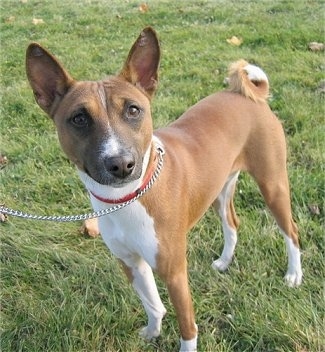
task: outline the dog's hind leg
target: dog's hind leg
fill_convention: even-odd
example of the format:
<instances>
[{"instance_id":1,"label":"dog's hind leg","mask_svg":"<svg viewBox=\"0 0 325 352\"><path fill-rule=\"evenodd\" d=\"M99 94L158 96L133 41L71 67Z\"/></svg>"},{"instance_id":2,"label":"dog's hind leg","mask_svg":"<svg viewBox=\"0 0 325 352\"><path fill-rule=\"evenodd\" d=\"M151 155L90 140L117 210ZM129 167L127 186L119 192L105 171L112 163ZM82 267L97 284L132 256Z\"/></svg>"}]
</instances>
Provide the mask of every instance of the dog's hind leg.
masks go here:
<instances>
[{"instance_id":1,"label":"dog's hind leg","mask_svg":"<svg viewBox=\"0 0 325 352\"><path fill-rule=\"evenodd\" d=\"M222 225L224 237L224 247L220 258L213 262L212 267L220 271L225 271L228 267L232 260L235 248L237 241L237 229L239 225L239 221L234 208L233 199L236 183L238 178L239 172L237 172L229 176L229 177L221 192L213 204L213 206L218 213L222 221Z\"/></svg>"},{"instance_id":2,"label":"dog's hind leg","mask_svg":"<svg viewBox=\"0 0 325 352\"><path fill-rule=\"evenodd\" d=\"M263 182L257 181L266 203L274 216L282 234L284 235L288 254L288 268L285 276L285 280L290 287L299 286L302 281L302 274L300 254L297 225L295 223L292 218L289 187L286 172L281 176L283 177L271 178Z\"/></svg>"},{"instance_id":3,"label":"dog's hind leg","mask_svg":"<svg viewBox=\"0 0 325 352\"><path fill-rule=\"evenodd\" d=\"M293 220L292 215L289 184L286 163L286 144L283 129L281 124L274 116L273 119L269 119L268 124L260 125L260 133L252 136L246 149L246 155L245 155L247 170L257 182L267 205L272 213L284 237L288 253L288 268L285 276L285 280L290 287L299 286L302 280L302 272L297 227Z\"/></svg>"},{"instance_id":4,"label":"dog's hind leg","mask_svg":"<svg viewBox=\"0 0 325 352\"><path fill-rule=\"evenodd\" d=\"M289 183L286 166L286 146L283 131L281 124L278 121L269 131L273 132L264 135L263 139L265 142L264 147L256 148L251 147L249 157L247 157L248 163L248 171L256 181L259 187L267 205L272 213L285 239L288 255L288 268L285 277L287 284L291 287L300 285L302 280L302 274L298 236L298 229L292 218Z\"/></svg>"},{"instance_id":5,"label":"dog's hind leg","mask_svg":"<svg viewBox=\"0 0 325 352\"><path fill-rule=\"evenodd\" d=\"M152 270L145 260L136 255L128 258L127 263L121 261L124 270L131 283L141 300L148 317L148 325L140 330L140 335L145 339L149 340L160 335L162 319L166 313L166 309L161 301L156 285Z\"/></svg>"}]
</instances>

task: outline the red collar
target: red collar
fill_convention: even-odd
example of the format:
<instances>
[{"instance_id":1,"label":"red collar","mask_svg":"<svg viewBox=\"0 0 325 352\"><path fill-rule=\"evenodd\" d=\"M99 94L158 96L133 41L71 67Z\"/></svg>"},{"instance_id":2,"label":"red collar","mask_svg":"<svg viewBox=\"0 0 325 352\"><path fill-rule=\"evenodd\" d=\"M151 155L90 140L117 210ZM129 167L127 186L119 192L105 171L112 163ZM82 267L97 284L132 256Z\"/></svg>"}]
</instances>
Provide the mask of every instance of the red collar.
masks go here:
<instances>
[{"instance_id":1,"label":"red collar","mask_svg":"<svg viewBox=\"0 0 325 352\"><path fill-rule=\"evenodd\" d=\"M152 167L148 170L146 175L141 186L133 192L121 198L117 199L104 198L100 196L97 195L91 191L89 191L95 198L105 203L112 204L118 204L126 202L131 200L137 196L138 194L144 190L150 181L154 173L157 157L157 155L152 163Z\"/></svg>"}]
</instances>

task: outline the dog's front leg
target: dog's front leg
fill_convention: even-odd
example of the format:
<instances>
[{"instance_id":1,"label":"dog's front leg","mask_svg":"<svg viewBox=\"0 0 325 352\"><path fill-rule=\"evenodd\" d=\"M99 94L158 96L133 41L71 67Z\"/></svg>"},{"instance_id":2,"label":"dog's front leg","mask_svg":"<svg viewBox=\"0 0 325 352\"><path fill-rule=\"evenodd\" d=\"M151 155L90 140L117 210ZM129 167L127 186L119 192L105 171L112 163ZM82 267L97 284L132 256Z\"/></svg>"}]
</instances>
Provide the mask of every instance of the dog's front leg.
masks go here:
<instances>
[{"instance_id":1,"label":"dog's front leg","mask_svg":"<svg viewBox=\"0 0 325 352\"><path fill-rule=\"evenodd\" d=\"M126 274L140 298L148 317L148 325L140 331L140 335L149 340L160 335L161 325L162 320L167 311L161 301L156 285L152 270L151 268L144 259L137 255L133 255L122 262L123 268Z\"/></svg>"},{"instance_id":2,"label":"dog's front leg","mask_svg":"<svg viewBox=\"0 0 325 352\"><path fill-rule=\"evenodd\" d=\"M166 272L161 272L159 273L165 282L167 286L170 297L176 312L177 318L181 333L181 343L180 352L195 352L197 349L197 336L198 330L195 321L194 313L190 290L188 283L187 266L185 258L181 263L178 259L172 266L168 265L162 265L166 268L171 268Z\"/></svg>"}]
</instances>

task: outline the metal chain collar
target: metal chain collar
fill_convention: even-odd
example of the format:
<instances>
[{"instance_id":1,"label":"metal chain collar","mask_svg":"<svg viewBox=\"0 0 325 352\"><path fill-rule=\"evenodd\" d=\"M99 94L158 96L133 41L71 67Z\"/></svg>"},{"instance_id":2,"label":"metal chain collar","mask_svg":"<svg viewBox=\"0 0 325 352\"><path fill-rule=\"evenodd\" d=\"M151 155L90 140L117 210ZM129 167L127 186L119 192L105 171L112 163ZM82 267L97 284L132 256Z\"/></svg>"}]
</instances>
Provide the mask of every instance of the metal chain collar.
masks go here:
<instances>
[{"instance_id":1,"label":"metal chain collar","mask_svg":"<svg viewBox=\"0 0 325 352\"><path fill-rule=\"evenodd\" d=\"M68 222L84 220L101 217L115 212L124 208L134 202L145 194L152 186L157 179L160 173L163 166L163 157L165 153L163 148L158 145L157 150L159 156L157 166L150 180L145 188L141 191L133 198L125 202L115 205L115 206L98 211L95 212L77 215L63 216L48 216L36 215L25 213L20 211L5 207L4 205L0 205L0 214L4 214L22 218L25 219L62 222Z\"/></svg>"}]
</instances>

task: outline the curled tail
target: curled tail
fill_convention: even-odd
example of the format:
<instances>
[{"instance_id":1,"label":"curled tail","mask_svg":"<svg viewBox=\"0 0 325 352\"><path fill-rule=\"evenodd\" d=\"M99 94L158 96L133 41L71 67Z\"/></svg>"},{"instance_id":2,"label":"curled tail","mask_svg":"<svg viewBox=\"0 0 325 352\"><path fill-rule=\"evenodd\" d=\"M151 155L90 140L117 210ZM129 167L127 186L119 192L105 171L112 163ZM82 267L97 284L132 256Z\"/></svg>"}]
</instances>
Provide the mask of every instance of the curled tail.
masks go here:
<instances>
[{"instance_id":1,"label":"curled tail","mask_svg":"<svg viewBox=\"0 0 325 352\"><path fill-rule=\"evenodd\" d=\"M239 60L231 65L229 69L229 90L232 92L238 93L246 97L251 99L256 102L260 101L265 102L269 95L269 86L268 79L266 75L261 68L250 64L244 60Z\"/></svg>"}]
</instances>

